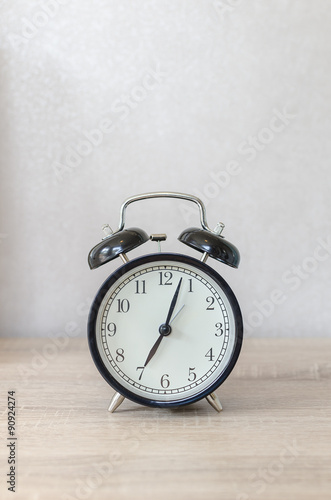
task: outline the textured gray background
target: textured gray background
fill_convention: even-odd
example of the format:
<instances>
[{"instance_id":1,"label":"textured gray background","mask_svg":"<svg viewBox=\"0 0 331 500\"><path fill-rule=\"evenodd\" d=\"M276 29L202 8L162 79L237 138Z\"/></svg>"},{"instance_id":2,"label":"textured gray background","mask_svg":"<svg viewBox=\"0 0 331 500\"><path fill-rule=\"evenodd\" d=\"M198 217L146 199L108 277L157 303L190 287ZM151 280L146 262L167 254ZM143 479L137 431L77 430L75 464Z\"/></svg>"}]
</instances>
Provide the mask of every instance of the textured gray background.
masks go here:
<instances>
[{"instance_id":1,"label":"textured gray background","mask_svg":"<svg viewBox=\"0 0 331 500\"><path fill-rule=\"evenodd\" d=\"M101 282L120 264L119 260L92 272L87 268L87 252L101 237L100 225L107 222L116 229L121 201L134 194L157 190L172 190L198 194L206 203L210 226L221 220L226 224L224 235L241 249L242 261L239 271L208 261L223 275L238 296L250 336L330 336L330 279L331 275L330 180L330 7L327 1L279 1L275 2L230 0L208 1L113 1L61 0L15 1L1 1L1 191L0 195L1 335L25 336L84 335L88 306ZM134 205L128 209L128 225L139 225L148 232L168 232L165 250L187 252L176 238L185 227L198 224L197 214L180 202L162 201ZM131 253L133 257L154 250L152 242Z\"/></svg>"}]
</instances>

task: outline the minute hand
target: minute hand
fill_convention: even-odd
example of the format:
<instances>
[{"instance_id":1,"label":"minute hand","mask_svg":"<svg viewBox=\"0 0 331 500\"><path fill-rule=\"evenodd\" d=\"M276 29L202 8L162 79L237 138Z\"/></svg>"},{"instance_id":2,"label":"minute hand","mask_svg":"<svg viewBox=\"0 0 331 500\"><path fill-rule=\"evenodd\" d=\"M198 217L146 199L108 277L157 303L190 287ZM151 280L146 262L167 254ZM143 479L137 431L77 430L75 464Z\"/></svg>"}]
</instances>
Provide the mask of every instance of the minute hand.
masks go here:
<instances>
[{"instance_id":1,"label":"minute hand","mask_svg":"<svg viewBox=\"0 0 331 500\"><path fill-rule=\"evenodd\" d=\"M168 314L166 320L165 325L169 325L174 309L176 305L180 289L182 281L182 279L181 277L177 287L171 303L170 306Z\"/></svg>"}]
</instances>

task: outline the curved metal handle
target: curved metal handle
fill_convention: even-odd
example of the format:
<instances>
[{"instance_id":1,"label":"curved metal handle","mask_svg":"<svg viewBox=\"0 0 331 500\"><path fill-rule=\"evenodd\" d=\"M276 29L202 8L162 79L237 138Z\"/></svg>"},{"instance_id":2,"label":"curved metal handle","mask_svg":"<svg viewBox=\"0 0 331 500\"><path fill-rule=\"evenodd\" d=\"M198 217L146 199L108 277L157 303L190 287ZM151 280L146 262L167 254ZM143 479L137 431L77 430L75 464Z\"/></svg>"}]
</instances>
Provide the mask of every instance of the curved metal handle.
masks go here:
<instances>
[{"instance_id":1,"label":"curved metal handle","mask_svg":"<svg viewBox=\"0 0 331 500\"><path fill-rule=\"evenodd\" d=\"M134 202L143 200L147 199L158 198L174 198L181 199L193 202L198 205L200 213L200 220L202 228L209 231L213 232L209 227L207 223L206 214L206 210L204 205L202 201L198 198L192 195L182 193L172 192L151 192L134 196L133 196L124 201L121 207L120 212L120 218L119 227L116 232L123 230L125 225L125 212L128 205Z\"/></svg>"}]
</instances>

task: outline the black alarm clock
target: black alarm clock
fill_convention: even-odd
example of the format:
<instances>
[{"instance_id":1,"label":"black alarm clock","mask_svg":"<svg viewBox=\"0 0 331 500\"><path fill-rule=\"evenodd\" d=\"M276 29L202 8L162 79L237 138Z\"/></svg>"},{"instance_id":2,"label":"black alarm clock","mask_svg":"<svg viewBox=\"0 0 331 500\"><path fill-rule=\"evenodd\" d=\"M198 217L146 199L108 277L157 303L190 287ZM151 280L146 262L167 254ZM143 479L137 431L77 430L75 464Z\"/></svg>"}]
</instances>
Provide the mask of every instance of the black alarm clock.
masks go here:
<instances>
[{"instance_id":1,"label":"black alarm clock","mask_svg":"<svg viewBox=\"0 0 331 500\"><path fill-rule=\"evenodd\" d=\"M238 249L221 235L224 225L219 222L213 231L207 226L205 206L199 198L187 194L168 192L154 192L134 196L126 200L121 207L119 228L114 234L108 225L104 226L105 236L89 253L88 260L90 268L94 269L120 256L124 264L108 277L99 290L91 307L88 322L88 340L92 357L101 375L116 392L109 406L109 412L115 411L125 398L140 404L155 407L171 408L189 404L204 398L219 412L223 408L214 391L222 384L232 371L240 353L243 336L243 321L237 299L227 283L206 261L208 256L237 269L240 258ZM199 206L201 228L189 228L182 232L178 240L203 254L200 260L184 254L161 252L161 241L166 239L166 234L148 235L144 230L137 228L125 229L125 213L128 205L137 201L161 197L182 199L193 202ZM160 251L129 260L127 256L128 252L150 240L157 241Z\"/></svg>"}]
</instances>

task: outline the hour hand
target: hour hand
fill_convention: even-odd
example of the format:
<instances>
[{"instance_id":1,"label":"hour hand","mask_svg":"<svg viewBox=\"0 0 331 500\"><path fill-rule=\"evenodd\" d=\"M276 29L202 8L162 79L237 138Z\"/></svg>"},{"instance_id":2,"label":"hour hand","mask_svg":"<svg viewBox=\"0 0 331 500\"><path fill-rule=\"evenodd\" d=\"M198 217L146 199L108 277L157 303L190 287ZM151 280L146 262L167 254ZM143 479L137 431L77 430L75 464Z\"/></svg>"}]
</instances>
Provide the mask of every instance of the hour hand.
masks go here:
<instances>
[{"instance_id":1,"label":"hour hand","mask_svg":"<svg viewBox=\"0 0 331 500\"><path fill-rule=\"evenodd\" d=\"M141 370L140 377L139 375L139 380L141 380L144 370L147 365L153 357L157 350L163 338L163 336L164 335L160 334L157 340L154 344L149 353L143 366L139 367L137 367L137 370Z\"/></svg>"},{"instance_id":2,"label":"hour hand","mask_svg":"<svg viewBox=\"0 0 331 500\"><path fill-rule=\"evenodd\" d=\"M160 334L157 340L154 344L149 353L145 362L144 367L145 368L156 352L164 336L165 335Z\"/></svg>"}]
</instances>

